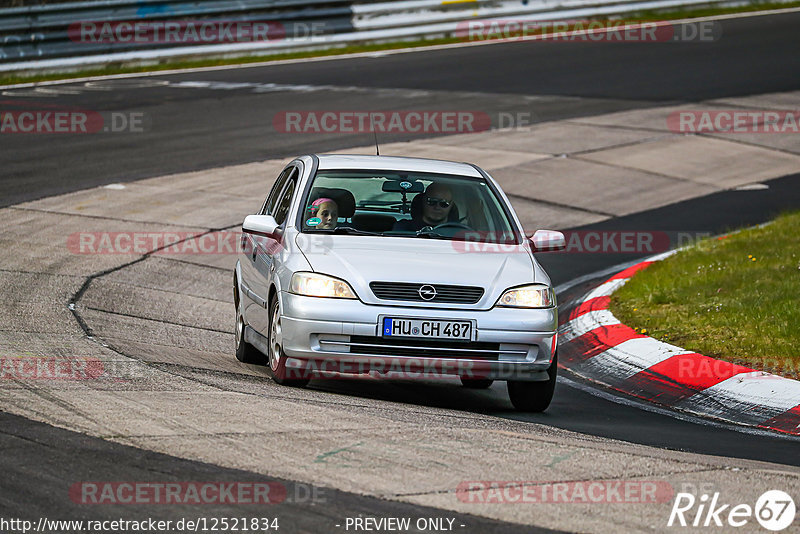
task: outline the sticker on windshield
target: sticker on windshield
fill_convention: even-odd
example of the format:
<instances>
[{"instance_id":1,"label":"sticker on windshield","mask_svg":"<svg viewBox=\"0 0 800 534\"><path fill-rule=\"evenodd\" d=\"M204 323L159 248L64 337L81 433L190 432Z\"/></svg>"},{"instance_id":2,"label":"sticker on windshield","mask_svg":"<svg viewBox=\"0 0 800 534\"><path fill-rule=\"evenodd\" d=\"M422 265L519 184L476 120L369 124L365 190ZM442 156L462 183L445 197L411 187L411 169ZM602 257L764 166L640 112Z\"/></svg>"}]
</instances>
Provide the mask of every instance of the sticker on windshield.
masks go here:
<instances>
[{"instance_id":1,"label":"sticker on windshield","mask_svg":"<svg viewBox=\"0 0 800 534\"><path fill-rule=\"evenodd\" d=\"M306 224L309 226L315 226L319 225L322 221L319 217L314 217L307 219Z\"/></svg>"},{"instance_id":2,"label":"sticker on windshield","mask_svg":"<svg viewBox=\"0 0 800 534\"><path fill-rule=\"evenodd\" d=\"M411 182L405 181L403 181L399 184L402 189L407 189L411 188L413 184Z\"/></svg>"}]
</instances>

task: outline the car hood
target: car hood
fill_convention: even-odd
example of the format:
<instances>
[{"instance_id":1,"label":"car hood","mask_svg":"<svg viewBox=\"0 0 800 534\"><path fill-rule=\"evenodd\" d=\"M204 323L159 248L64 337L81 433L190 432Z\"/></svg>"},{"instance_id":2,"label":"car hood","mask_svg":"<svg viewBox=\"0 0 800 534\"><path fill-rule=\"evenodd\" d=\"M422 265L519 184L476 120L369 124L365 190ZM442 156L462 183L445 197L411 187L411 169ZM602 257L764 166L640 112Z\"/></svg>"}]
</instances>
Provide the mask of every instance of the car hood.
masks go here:
<instances>
[{"instance_id":1,"label":"car hood","mask_svg":"<svg viewBox=\"0 0 800 534\"><path fill-rule=\"evenodd\" d=\"M535 264L526 246L504 246L501 251L472 251L465 248L465 242L433 239L319 234L298 234L297 244L315 272L330 275L348 281L362 301L373 304L406 306L490 309L506 288L536 282L536 273L544 274ZM383 300L376 298L368 284L374 281L479 286L484 288L484 294L478 303L466 305ZM546 283L550 280L537 280Z\"/></svg>"}]
</instances>

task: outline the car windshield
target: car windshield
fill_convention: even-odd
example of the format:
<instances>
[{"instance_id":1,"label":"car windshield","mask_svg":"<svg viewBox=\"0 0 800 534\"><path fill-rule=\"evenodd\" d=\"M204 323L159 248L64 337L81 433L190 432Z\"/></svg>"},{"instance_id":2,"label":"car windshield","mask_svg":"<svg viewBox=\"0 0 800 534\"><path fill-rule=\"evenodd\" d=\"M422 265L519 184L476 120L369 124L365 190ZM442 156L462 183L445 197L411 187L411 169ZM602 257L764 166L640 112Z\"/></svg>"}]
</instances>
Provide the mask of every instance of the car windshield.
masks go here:
<instances>
[{"instance_id":1,"label":"car windshield","mask_svg":"<svg viewBox=\"0 0 800 534\"><path fill-rule=\"evenodd\" d=\"M314 178L303 207L301 228L303 232L330 233L439 239L490 240L508 243L519 243L519 239L502 200L484 178L412 172L321 170Z\"/></svg>"}]
</instances>

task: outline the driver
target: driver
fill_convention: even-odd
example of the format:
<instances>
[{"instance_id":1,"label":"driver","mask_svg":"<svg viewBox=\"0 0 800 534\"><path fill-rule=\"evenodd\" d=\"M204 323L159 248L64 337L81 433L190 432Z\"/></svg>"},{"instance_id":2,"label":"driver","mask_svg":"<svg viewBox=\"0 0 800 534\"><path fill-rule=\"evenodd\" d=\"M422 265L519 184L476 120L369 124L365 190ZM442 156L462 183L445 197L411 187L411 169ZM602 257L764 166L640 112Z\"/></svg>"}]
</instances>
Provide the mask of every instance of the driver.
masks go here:
<instances>
[{"instance_id":1,"label":"driver","mask_svg":"<svg viewBox=\"0 0 800 534\"><path fill-rule=\"evenodd\" d=\"M394 230L407 231L418 231L427 226L434 227L447 222L453 203L453 197L451 189L446 185L433 182L429 185L424 193L421 214L415 218L400 220L394 225Z\"/></svg>"}]
</instances>

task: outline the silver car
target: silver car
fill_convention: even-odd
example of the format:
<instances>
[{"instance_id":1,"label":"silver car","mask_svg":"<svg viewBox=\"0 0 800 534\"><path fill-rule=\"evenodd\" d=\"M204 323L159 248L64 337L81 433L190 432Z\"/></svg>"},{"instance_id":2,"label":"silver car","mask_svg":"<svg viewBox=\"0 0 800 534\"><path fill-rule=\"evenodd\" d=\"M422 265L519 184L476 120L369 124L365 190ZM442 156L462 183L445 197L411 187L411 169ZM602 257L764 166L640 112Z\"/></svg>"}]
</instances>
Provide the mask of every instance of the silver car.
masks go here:
<instances>
[{"instance_id":1,"label":"silver car","mask_svg":"<svg viewBox=\"0 0 800 534\"><path fill-rule=\"evenodd\" d=\"M236 357L246 363L267 363L272 377L279 384L304 387L312 377L339 378L368 374L390 377L427 379L459 377L465 387L486 388L495 380L506 380L511 403L521 411L544 411L553 397L557 368L557 305L549 277L537 262L532 252L564 249L564 235L542 229L528 239L504 192L486 172L472 164L402 157L340 155L309 155L296 158L281 172L259 212L244 219L241 252L234 272L234 298L236 310Z\"/></svg>"}]
</instances>

